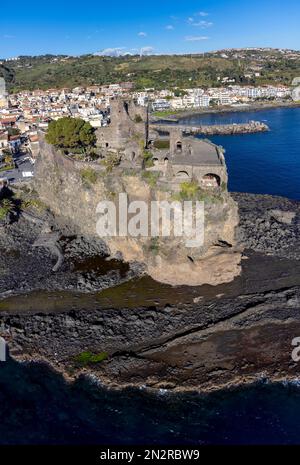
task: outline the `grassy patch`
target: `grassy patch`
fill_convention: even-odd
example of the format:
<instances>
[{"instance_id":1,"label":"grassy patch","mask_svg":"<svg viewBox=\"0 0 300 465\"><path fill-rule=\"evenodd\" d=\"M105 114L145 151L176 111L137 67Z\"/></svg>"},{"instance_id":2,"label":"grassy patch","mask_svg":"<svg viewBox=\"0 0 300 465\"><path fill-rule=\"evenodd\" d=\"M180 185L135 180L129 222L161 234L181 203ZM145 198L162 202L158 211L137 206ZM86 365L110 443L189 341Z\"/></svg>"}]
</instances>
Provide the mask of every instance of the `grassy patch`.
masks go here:
<instances>
[{"instance_id":1,"label":"grassy patch","mask_svg":"<svg viewBox=\"0 0 300 465\"><path fill-rule=\"evenodd\" d=\"M170 147L170 141L168 140L155 140L153 145L154 145L155 148L160 149L169 149Z\"/></svg>"},{"instance_id":2,"label":"grassy patch","mask_svg":"<svg viewBox=\"0 0 300 465\"><path fill-rule=\"evenodd\" d=\"M99 363L108 358L108 354L107 352L103 352L97 353L95 354L89 351L84 351L74 357L74 361L79 364L83 366L86 366Z\"/></svg>"},{"instance_id":3,"label":"grassy patch","mask_svg":"<svg viewBox=\"0 0 300 465\"><path fill-rule=\"evenodd\" d=\"M14 165L10 164L12 165L6 165L0 168L0 172L7 171L11 170L15 168Z\"/></svg>"},{"instance_id":4,"label":"grassy patch","mask_svg":"<svg viewBox=\"0 0 300 465\"><path fill-rule=\"evenodd\" d=\"M98 178L98 173L94 170L91 168L87 168L80 171L80 175L83 182L86 186L91 186L89 185L95 184Z\"/></svg>"},{"instance_id":5,"label":"grassy patch","mask_svg":"<svg viewBox=\"0 0 300 465\"><path fill-rule=\"evenodd\" d=\"M207 203L217 203L223 201L222 196L219 190L215 191L201 189L201 188L195 180L190 182L184 182L180 184L180 191L173 196L174 200L185 201L203 201Z\"/></svg>"}]
</instances>

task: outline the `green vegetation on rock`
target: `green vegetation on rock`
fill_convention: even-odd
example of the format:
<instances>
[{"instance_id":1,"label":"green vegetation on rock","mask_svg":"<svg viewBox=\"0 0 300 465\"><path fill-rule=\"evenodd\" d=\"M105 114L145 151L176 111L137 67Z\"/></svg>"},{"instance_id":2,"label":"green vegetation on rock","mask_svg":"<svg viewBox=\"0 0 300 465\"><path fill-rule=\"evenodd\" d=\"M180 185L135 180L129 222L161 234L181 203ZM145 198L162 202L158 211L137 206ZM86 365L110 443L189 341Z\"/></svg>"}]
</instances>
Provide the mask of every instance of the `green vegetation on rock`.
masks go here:
<instances>
[{"instance_id":1,"label":"green vegetation on rock","mask_svg":"<svg viewBox=\"0 0 300 465\"><path fill-rule=\"evenodd\" d=\"M0 220L2 220L6 219L7 215L13 211L15 207L13 202L11 199L5 198L0 201Z\"/></svg>"},{"instance_id":2,"label":"green vegetation on rock","mask_svg":"<svg viewBox=\"0 0 300 465\"><path fill-rule=\"evenodd\" d=\"M149 150L145 149L143 151L143 156L144 164L145 168L149 168L153 166L154 166L153 157L153 155Z\"/></svg>"},{"instance_id":3,"label":"green vegetation on rock","mask_svg":"<svg viewBox=\"0 0 300 465\"><path fill-rule=\"evenodd\" d=\"M200 186L199 185L196 181L192 181L190 182L184 182L180 184L179 199L180 200L198 200L200 196L201 192Z\"/></svg>"},{"instance_id":4,"label":"green vegetation on rock","mask_svg":"<svg viewBox=\"0 0 300 465\"><path fill-rule=\"evenodd\" d=\"M151 188L155 188L159 177L160 176L160 172L156 171L143 171L142 174L143 179L148 183Z\"/></svg>"},{"instance_id":5,"label":"green vegetation on rock","mask_svg":"<svg viewBox=\"0 0 300 465\"><path fill-rule=\"evenodd\" d=\"M97 353L95 354L89 351L84 351L74 357L74 361L82 366L86 366L96 364L101 362L106 359L107 359L108 355L108 353L107 352L103 352Z\"/></svg>"},{"instance_id":6,"label":"green vegetation on rock","mask_svg":"<svg viewBox=\"0 0 300 465\"><path fill-rule=\"evenodd\" d=\"M106 171L107 173L111 173L113 171L114 167L118 166L120 164L121 158L120 154L111 152L113 153L108 153L104 160L101 162L104 167L105 165Z\"/></svg>"},{"instance_id":7,"label":"green vegetation on rock","mask_svg":"<svg viewBox=\"0 0 300 465\"><path fill-rule=\"evenodd\" d=\"M185 201L203 201L209 204L221 202L223 201L222 195L219 190L208 190L202 189L196 181L194 180L190 181L184 182L180 184L180 191L172 196L174 200Z\"/></svg>"},{"instance_id":8,"label":"green vegetation on rock","mask_svg":"<svg viewBox=\"0 0 300 465\"><path fill-rule=\"evenodd\" d=\"M80 175L83 182L86 186L89 186L96 183L98 178L98 173L94 170L91 168L85 168L80 171Z\"/></svg>"}]
</instances>

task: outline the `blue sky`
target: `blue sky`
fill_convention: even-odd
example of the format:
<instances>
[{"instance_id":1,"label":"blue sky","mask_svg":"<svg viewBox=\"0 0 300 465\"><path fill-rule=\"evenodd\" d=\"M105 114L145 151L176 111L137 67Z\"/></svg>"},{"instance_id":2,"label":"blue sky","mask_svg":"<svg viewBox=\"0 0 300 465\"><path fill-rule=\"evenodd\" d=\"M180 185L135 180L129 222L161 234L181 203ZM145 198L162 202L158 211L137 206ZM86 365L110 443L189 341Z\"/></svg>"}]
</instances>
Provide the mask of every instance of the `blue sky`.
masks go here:
<instances>
[{"instance_id":1,"label":"blue sky","mask_svg":"<svg viewBox=\"0 0 300 465\"><path fill-rule=\"evenodd\" d=\"M209 1L181 0L151 0L147 2L140 0L107 1L103 0L54 0L46 2L40 0L4 2L0 11L0 57L4 58L19 55L34 55L48 53L60 53L76 55L108 49L118 49L133 53L142 49L154 53L193 53L232 47L265 46L300 49L300 0L254 0L245 2L234 0L213 0Z\"/></svg>"}]
</instances>

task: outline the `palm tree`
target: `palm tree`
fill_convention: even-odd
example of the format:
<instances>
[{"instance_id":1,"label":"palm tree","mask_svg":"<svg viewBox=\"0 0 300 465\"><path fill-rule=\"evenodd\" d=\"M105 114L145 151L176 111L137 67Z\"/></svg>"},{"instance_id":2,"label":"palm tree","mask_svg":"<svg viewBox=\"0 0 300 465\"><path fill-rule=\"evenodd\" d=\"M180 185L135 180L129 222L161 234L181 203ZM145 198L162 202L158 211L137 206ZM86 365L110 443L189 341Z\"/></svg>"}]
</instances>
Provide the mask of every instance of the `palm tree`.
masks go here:
<instances>
[{"instance_id":1,"label":"palm tree","mask_svg":"<svg viewBox=\"0 0 300 465\"><path fill-rule=\"evenodd\" d=\"M14 208L14 204L12 201L12 200L6 198L0 201L0 220L6 220L8 215L13 212Z\"/></svg>"}]
</instances>

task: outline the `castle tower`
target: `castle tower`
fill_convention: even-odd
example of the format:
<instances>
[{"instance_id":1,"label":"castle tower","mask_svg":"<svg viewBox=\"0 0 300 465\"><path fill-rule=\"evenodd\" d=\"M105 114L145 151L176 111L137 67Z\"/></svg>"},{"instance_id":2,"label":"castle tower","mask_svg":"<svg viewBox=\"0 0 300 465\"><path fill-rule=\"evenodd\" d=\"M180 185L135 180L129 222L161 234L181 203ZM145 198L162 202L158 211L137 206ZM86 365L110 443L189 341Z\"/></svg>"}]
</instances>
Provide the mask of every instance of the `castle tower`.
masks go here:
<instances>
[{"instance_id":1,"label":"castle tower","mask_svg":"<svg viewBox=\"0 0 300 465\"><path fill-rule=\"evenodd\" d=\"M116 98L110 100L110 123L108 127L99 128L96 133L99 147L108 149L121 150L126 148L131 141L136 139L138 135L144 142L146 146L146 130L147 118L146 109L136 106L132 100L128 102L120 98Z\"/></svg>"},{"instance_id":2,"label":"castle tower","mask_svg":"<svg viewBox=\"0 0 300 465\"><path fill-rule=\"evenodd\" d=\"M183 137L182 130L180 129L174 128L170 128L170 152L172 156L178 155L178 154L182 153L183 149Z\"/></svg>"}]
</instances>

